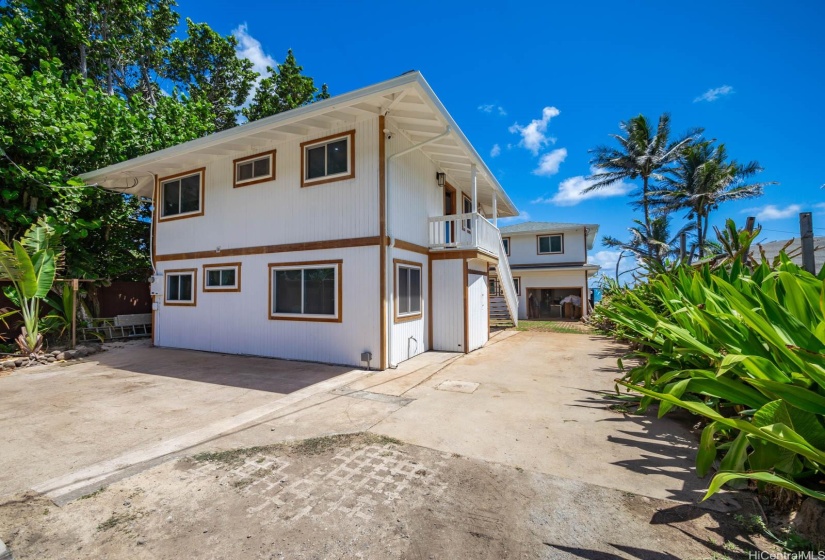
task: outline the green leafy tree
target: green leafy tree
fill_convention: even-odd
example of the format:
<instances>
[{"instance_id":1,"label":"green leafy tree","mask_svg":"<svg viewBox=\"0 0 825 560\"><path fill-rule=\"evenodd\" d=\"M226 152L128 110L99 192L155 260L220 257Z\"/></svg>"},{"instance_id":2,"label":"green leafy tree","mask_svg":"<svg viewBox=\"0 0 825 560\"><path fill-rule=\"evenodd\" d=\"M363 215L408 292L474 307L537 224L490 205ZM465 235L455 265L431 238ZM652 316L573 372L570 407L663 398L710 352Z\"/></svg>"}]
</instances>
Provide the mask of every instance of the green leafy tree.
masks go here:
<instances>
[{"instance_id":1,"label":"green leafy tree","mask_svg":"<svg viewBox=\"0 0 825 560\"><path fill-rule=\"evenodd\" d=\"M620 123L621 133L611 135L619 147L599 146L589 152L593 155L590 164L599 170L589 178L595 183L582 192L586 193L607 187L620 181L642 179L642 189L636 204L644 210L644 233L648 236L653 230L650 194L653 182L662 180L666 171L675 163L683 151L699 131L695 131L674 141L671 141L670 118L668 114L661 115L655 127L645 116L641 114L625 122ZM650 246L647 253L654 253L654 247Z\"/></svg>"},{"instance_id":2,"label":"green leafy tree","mask_svg":"<svg viewBox=\"0 0 825 560\"><path fill-rule=\"evenodd\" d=\"M177 39L172 42L169 55L168 68L168 76L176 82L185 86L193 99L207 101L211 107L216 130L223 130L236 126L239 107L245 102L258 75L253 69L253 63L247 59L238 58L236 54L237 40L232 36L223 36L214 31L206 23L195 23L187 18L187 36L184 40Z\"/></svg>"},{"instance_id":3,"label":"green leafy tree","mask_svg":"<svg viewBox=\"0 0 825 560\"><path fill-rule=\"evenodd\" d=\"M700 258L704 257L709 224L709 214L725 202L762 196L765 186L776 183L766 182L749 183L748 180L763 170L756 161L743 164L729 160L724 143L714 146L712 141L701 140L686 146L682 151L672 168L668 170L662 180L662 191L651 193L651 197L665 212L687 210L686 218L694 223L698 250Z\"/></svg>"},{"instance_id":4,"label":"green leafy tree","mask_svg":"<svg viewBox=\"0 0 825 560\"><path fill-rule=\"evenodd\" d=\"M267 66L268 76L262 79L249 106L243 109L243 114L249 121L253 121L312 103L317 100L326 99L330 97L327 85L323 84L320 91L315 87L313 78L303 75L303 67L298 65L293 53L290 48L284 62L278 65L276 70Z\"/></svg>"}]
</instances>

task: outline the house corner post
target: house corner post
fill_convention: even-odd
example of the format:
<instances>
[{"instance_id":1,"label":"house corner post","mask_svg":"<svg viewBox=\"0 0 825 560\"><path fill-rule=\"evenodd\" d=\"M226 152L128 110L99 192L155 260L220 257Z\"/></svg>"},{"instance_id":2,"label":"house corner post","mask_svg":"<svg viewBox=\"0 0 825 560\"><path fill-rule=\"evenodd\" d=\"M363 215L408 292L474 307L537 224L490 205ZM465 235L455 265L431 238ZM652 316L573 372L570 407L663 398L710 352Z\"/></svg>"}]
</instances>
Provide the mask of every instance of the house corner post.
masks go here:
<instances>
[{"instance_id":1,"label":"house corner post","mask_svg":"<svg viewBox=\"0 0 825 560\"><path fill-rule=\"evenodd\" d=\"M388 310L387 295L387 248L388 243L387 234L386 179L386 140L384 132L385 124L385 115L381 114L378 118L378 179L379 201L379 284L380 300L379 311L380 315L379 324L379 369L383 370L388 368L387 333L388 322L387 317Z\"/></svg>"}]
</instances>

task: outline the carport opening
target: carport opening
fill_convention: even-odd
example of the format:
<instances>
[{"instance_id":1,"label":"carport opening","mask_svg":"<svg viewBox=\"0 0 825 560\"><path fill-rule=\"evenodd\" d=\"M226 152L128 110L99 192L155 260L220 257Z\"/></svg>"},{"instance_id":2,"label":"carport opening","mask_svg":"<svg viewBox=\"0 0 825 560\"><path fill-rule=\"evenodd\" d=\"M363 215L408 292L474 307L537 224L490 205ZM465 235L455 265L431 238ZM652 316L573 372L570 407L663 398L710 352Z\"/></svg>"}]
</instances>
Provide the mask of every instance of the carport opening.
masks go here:
<instances>
[{"instance_id":1,"label":"carport opening","mask_svg":"<svg viewBox=\"0 0 825 560\"><path fill-rule=\"evenodd\" d=\"M579 320L582 316L582 288L529 288L527 291L528 320Z\"/></svg>"}]
</instances>

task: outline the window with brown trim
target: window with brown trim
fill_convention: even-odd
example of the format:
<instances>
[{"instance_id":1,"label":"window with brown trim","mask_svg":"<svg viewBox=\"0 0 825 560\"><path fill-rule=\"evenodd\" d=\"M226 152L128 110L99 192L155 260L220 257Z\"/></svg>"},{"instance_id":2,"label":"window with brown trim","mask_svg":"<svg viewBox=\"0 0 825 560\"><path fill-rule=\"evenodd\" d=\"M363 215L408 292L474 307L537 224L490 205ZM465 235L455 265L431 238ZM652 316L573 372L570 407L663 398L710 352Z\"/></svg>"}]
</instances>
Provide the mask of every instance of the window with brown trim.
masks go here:
<instances>
[{"instance_id":1,"label":"window with brown trim","mask_svg":"<svg viewBox=\"0 0 825 560\"><path fill-rule=\"evenodd\" d=\"M271 151L257 154L234 160L233 163L233 188L251 185L263 182L275 180L276 150Z\"/></svg>"},{"instance_id":2,"label":"window with brown trim","mask_svg":"<svg viewBox=\"0 0 825 560\"><path fill-rule=\"evenodd\" d=\"M196 305L196 293L197 285L196 281L197 269L180 269L178 270L170 270L164 271L164 305L188 306L192 306Z\"/></svg>"},{"instance_id":3,"label":"window with brown trim","mask_svg":"<svg viewBox=\"0 0 825 560\"><path fill-rule=\"evenodd\" d=\"M355 174L355 165L354 130L306 142L301 144L301 165L302 169L301 182L302 187L310 186L354 178Z\"/></svg>"},{"instance_id":4,"label":"window with brown trim","mask_svg":"<svg viewBox=\"0 0 825 560\"><path fill-rule=\"evenodd\" d=\"M203 215L204 211L203 201L205 177L205 168L190 171L159 179L159 200L160 212L159 221L169 220Z\"/></svg>"},{"instance_id":5,"label":"window with brown trim","mask_svg":"<svg viewBox=\"0 0 825 560\"><path fill-rule=\"evenodd\" d=\"M239 292L241 288L241 262L236 263L227 263L203 265L203 292Z\"/></svg>"},{"instance_id":6,"label":"window with brown trim","mask_svg":"<svg viewBox=\"0 0 825 560\"><path fill-rule=\"evenodd\" d=\"M318 261L299 263L270 263L269 268L269 318L275 320L288 320L338 322L342 321L341 307L342 303L342 281L341 277L342 261Z\"/></svg>"},{"instance_id":7,"label":"window with brown trim","mask_svg":"<svg viewBox=\"0 0 825 560\"><path fill-rule=\"evenodd\" d=\"M537 250L538 254L559 254L564 252L563 234L553 234L549 235L541 235L537 236Z\"/></svg>"},{"instance_id":8,"label":"window with brown trim","mask_svg":"<svg viewBox=\"0 0 825 560\"><path fill-rule=\"evenodd\" d=\"M395 322L400 322L418 319L422 317L423 301L422 278L422 264L394 258L395 270Z\"/></svg>"},{"instance_id":9,"label":"window with brown trim","mask_svg":"<svg viewBox=\"0 0 825 560\"><path fill-rule=\"evenodd\" d=\"M510 237L502 237L502 242L504 246L506 256L510 256Z\"/></svg>"}]
</instances>

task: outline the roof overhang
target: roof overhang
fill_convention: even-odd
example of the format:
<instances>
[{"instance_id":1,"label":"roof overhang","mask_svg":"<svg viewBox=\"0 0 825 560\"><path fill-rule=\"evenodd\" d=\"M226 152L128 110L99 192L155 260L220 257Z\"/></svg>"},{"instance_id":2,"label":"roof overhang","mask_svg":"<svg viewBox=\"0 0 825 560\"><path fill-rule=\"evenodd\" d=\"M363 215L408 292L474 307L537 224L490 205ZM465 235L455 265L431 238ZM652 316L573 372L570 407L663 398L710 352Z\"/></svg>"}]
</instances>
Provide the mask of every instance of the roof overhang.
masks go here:
<instances>
[{"instance_id":1,"label":"roof overhang","mask_svg":"<svg viewBox=\"0 0 825 560\"><path fill-rule=\"evenodd\" d=\"M421 147L421 151L444 173L452 184L469 190L471 167L476 165L478 190L482 205L496 193L499 217L517 216L519 211L420 73L416 71L377 84L219 132L81 175L86 184L96 184L108 189L148 198L153 196L156 176L170 175L180 171L201 167L214 158L248 153L258 148L262 150L284 142L354 123L368 116L386 115L388 123L415 144L440 136L449 126L449 133L438 140Z\"/></svg>"}]
</instances>

